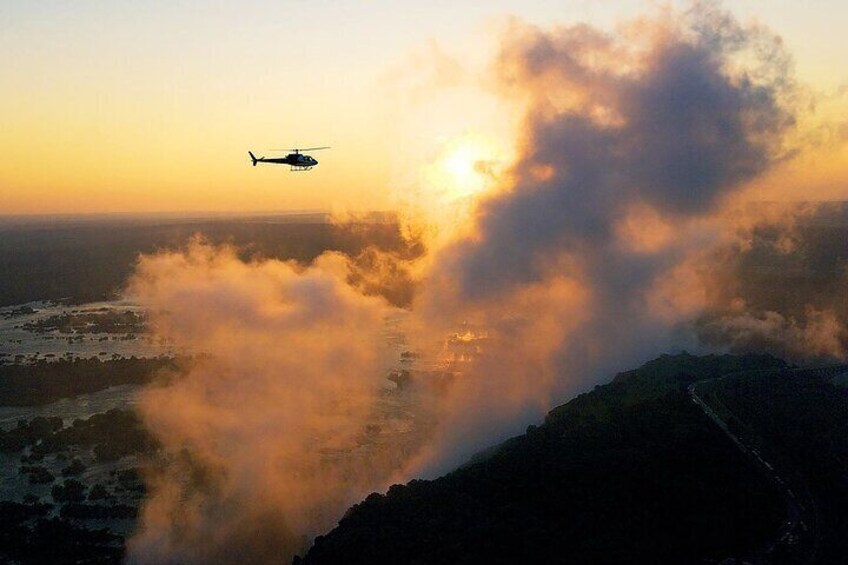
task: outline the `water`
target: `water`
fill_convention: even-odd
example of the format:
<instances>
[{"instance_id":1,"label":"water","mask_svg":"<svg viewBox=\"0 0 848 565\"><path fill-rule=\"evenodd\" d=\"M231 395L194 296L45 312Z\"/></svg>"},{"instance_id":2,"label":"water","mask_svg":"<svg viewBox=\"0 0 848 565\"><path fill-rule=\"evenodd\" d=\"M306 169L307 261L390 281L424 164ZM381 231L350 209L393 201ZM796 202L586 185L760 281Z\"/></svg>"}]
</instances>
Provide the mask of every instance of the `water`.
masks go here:
<instances>
[{"instance_id":1,"label":"water","mask_svg":"<svg viewBox=\"0 0 848 565\"><path fill-rule=\"evenodd\" d=\"M36 463L22 463L20 453L0 453L0 500L21 501L25 495L33 495L45 502L52 502L51 491L53 486L63 481L62 470L76 457L87 467L77 478L89 489L96 484L104 485L113 497L109 505L121 504L136 507L140 505L141 493L120 488L116 473L137 467L142 463L137 455L126 456L117 461L98 461L92 449L69 445L60 453L50 453ZM69 426L75 419L87 419L93 415L113 409L131 410L136 403L136 395L142 387L135 385L122 385L37 407L0 407L0 427L7 429L14 428L19 419L31 419L38 416L62 418L64 425ZM123 536L131 533L136 524L135 519L109 519L105 520L84 520L79 522L90 528L105 527ZM28 475L21 472L21 465L41 466L55 477L54 482L46 484L30 484ZM56 503L48 516L58 516L61 505Z\"/></svg>"},{"instance_id":2,"label":"water","mask_svg":"<svg viewBox=\"0 0 848 565\"><path fill-rule=\"evenodd\" d=\"M61 417L65 425L69 425L76 419L86 419L95 414L107 412L112 409L132 410L136 403L136 394L142 387L135 385L120 385L92 393L78 396L74 398L65 398L44 406L28 407L22 407L0 406L0 428L7 430L15 427L18 420L23 419L29 420L39 416L48 417Z\"/></svg>"},{"instance_id":3,"label":"water","mask_svg":"<svg viewBox=\"0 0 848 565\"><path fill-rule=\"evenodd\" d=\"M131 334L97 332L82 328L71 333L63 333L56 329L48 331L33 331L27 327L60 315L83 316L94 314L108 315L129 312L143 315L142 307L125 301L109 301L72 306L43 302L0 308L0 363L32 363L36 361L96 357L104 360L120 357L142 357L173 356L178 353L173 345L150 337L137 327ZM405 333L408 313L398 312L386 317L380 339L382 347L378 375L373 376L382 389L371 422L357 443L335 453L324 453L325 458L362 458L364 464L377 456L390 459L390 464L399 467L408 453L414 452L433 427L427 403L422 404L414 391L400 389L386 377L393 371L423 369L435 364L410 352ZM109 504L122 504L139 507L141 494L120 487L115 473L144 464L137 456L128 456L114 462L99 462L90 448L69 447L61 454L49 454L37 463L21 463L21 453L0 454L0 500L20 500L29 493L47 502L51 502L51 486L62 483L61 471L75 458L80 459L87 469L78 477L89 489L96 484L104 485L115 498ZM84 419L113 409L134 410L141 386L122 385L36 407L18 407L0 406L0 429L13 429L21 419L28 420L37 417L60 417L66 427L78 419ZM29 484L29 476L21 472L21 465L42 466L56 478L53 484ZM87 527L101 525L124 534L130 533L136 520L84 520ZM56 505L52 514L58 513L60 505Z\"/></svg>"},{"instance_id":4,"label":"water","mask_svg":"<svg viewBox=\"0 0 848 565\"><path fill-rule=\"evenodd\" d=\"M109 301L70 306L46 302L39 302L0 308L0 362L33 362L37 360L49 360L98 357L103 360L119 357L155 357L160 355L173 356L176 352L171 344L142 334L98 333L62 333L58 330L42 333L27 330L25 326L43 321L53 316L97 313L103 315L125 312L142 313L141 306L125 301ZM11 314L23 307L32 308L33 313L15 315Z\"/></svg>"}]
</instances>

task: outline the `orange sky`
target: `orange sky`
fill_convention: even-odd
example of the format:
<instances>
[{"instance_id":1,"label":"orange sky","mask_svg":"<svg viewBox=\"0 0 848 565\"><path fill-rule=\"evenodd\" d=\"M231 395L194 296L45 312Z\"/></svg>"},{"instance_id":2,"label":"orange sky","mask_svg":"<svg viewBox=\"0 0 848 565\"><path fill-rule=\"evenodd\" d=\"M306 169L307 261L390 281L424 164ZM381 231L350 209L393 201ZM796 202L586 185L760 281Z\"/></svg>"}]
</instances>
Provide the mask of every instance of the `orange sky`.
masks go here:
<instances>
[{"instance_id":1,"label":"orange sky","mask_svg":"<svg viewBox=\"0 0 848 565\"><path fill-rule=\"evenodd\" d=\"M626 0L598 3L570 0L554 6L545 1L437 2L415 8L386 0L350 2L254 2L249 9L224 1L213 6L189 1L145 5L53 2L8 4L0 7L0 46L5 54L0 65L0 214L171 211L270 211L296 209L384 209L412 201L464 197L484 182L465 159L508 161L513 147L514 110L497 99L485 84L486 66L496 49L497 30L509 14L543 25L588 21L611 29L621 18L657 11L657 3ZM823 120L846 121L844 52L836 22L845 20L847 10L841 2L762 1L755 6L740 0L726 4L744 19L761 21L782 34L796 58L800 78L829 96ZM246 151L269 155L269 147L331 145L333 149L314 154L321 164L310 173L291 173L284 166L251 166ZM844 150L831 150L812 167L816 174L794 173L799 182L813 179L835 197L845 197L848 158Z\"/></svg>"}]
</instances>

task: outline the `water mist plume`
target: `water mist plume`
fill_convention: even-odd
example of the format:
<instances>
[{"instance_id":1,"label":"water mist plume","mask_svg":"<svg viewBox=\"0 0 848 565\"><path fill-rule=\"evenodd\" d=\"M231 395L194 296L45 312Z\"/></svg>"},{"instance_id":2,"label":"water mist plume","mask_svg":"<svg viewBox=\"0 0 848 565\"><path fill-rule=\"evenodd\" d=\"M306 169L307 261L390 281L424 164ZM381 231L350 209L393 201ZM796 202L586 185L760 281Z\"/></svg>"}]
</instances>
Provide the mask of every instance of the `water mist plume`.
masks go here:
<instances>
[{"instance_id":1,"label":"water mist plume","mask_svg":"<svg viewBox=\"0 0 848 565\"><path fill-rule=\"evenodd\" d=\"M667 351L681 348L776 347L798 339L820 351L844 356L844 320L822 305L806 310L808 319L761 315L716 290L735 286L713 272L718 249L738 246L752 227L767 224L788 233L795 221L730 210L746 186L792 156L789 139L798 118L790 60L777 37L760 27L744 27L712 4L696 4L692 10L632 22L614 34L583 25L544 30L513 21L494 67L498 91L526 108L517 159L497 188L475 204L468 223L424 257L367 250L355 258L326 253L308 267L277 261L242 261L230 250L194 242L184 251L142 257L129 292L151 309L152 331L187 349L210 353L167 388L149 388L140 401L142 416L170 455L160 474L150 477L151 495L143 508L141 529L130 545L131 562L273 561L292 555L339 518L346 505L389 481L436 475L466 461L470 455L538 421L545 411L605 377ZM410 346L445 369L417 375L422 394L410 396L432 420L430 440L356 456L380 396L385 316L396 311L383 297L408 308ZM713 319L703 343L693 322L719 309L732 315Z\"/></svg>"},{"instance_id":2,"label":"water mist plume","mask_svg":"<svg viewBox=\"0 0 848 565\"><path fill-rule=\"evenodd\" d=\"M347 273L346 258L327 253L307 268L279 261L242 262L231 248L214 248L197 239L184 251L142 257L128 292L150 308L153 331L189 351L206 354L170 385L145 391L138 405L145 422L161 441L170 460L160 475L150 477L151 495L142 509L142 531L130 543L130 562L268 562L302 550L308 536L322 532L365 489L375 487L381 474L365 461L332 456L355 447L370 417L379 383L383 317L391 309L382 300L362 296L344 282Z\"/></svg>"},{"instance_id":3,"label":"water mist plume","mask_svg":"<svg viewBox=\"0 0 848 565\"><path fill-rule=\"evenodd\" d=\"M422 460L421 473L438 474L465 460L471 452L517 432L542 416L555 400L563 400L610 374L674 348L699 348L690 321L710 309L710 279L701 275L709 267L710 251L736 238L735 221L724 211L747 184L790 156L787 138L796 124L791 66L778 38L760 28L747 28L706 3L688 12L636 22L613 35L582 24L548 31L514 21L495 67L504 93L527 105L522 150L504 189L477 205L474 233L445 247L434 260L418 306L427 331L444 331L459 320L488 329L483 355L462 369L467 378L450 393L443 407L441 439Z\"/></svg>"}]
</instances>

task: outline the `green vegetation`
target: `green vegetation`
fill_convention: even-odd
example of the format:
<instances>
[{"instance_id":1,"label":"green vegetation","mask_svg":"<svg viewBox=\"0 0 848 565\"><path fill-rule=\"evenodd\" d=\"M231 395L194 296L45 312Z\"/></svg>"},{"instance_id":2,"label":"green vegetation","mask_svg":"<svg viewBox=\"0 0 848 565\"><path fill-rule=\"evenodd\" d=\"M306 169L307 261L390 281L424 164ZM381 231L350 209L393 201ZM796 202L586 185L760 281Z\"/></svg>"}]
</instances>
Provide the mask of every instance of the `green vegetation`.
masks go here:
<instances>
[{"instance_id":1,"label":"green vegetation","mask_svg":"<svg viewBox=\"0 0 848 565\"><path fill-rule=\"evenodd\" d=\"M52 361L41 360L32 364L0 365L0 406L34 406L47 404L60 399L89 393L119 385L148 383L156 377L178 369L178 361L171 358L141 359L133 357L102 361L96 358Z\"/></svg>"},{"instance_id":2,"label":"green vegetation","mask_svg":"<svg viewBox=\"0 0 848 565\"><path fill-rule=\"evenodd\" d=\"M132 489L136 488L143 483L142 478L138 470L133 468L120 471L116 473L117 479L121 486L126 489Z\"/></svg>"},{"instance_id":3,"label":"green vegetation","mask_svg":"<svg viewBox=\"0 0 848 565\"><path fill-rule=\"evenodd\" d=\"M12 319L18 317L30 315L36 312L31 306L27 305L22 305L17 307L10 310L4 311L0 316L3 319Z\"/></svg>"},{"instance_id":4,"label":"green vegetation","mask_svg":"<svg viewBox=\"0 0 848 565\"><path fill-rule=\"evenodd\" d=\"M51 492L54 501L58 503L65 502L82 502L86 496L86 488L84 484L75 479L66 479L63 484L57 484L52 487Z\"/></svg>"},{"instance_id":5,"label":"green vegetation","mask_svg":"<svg viewBox=\"0 0 848 565\"><path fill-rule=\"evenodd\" d=\"M684 354L662 357L550 412L543 426L531 426L526 434L508 441L487 455L439 479L392 486L386 495L373 494L349 510L334 531L317 539L303 561L307 563L622 563L684 563L717 562L727 557L748 558L776 535L785 511L780 494L685 394L689 383L743 369L785 366L773 357L693 356Z\"/></svg>"},{"instance_id":6,"label":"green vegetation","mask_svg":"<svg viewBox=\"0 0 848 565\"><path fill-rule=\"evenodd\" d=\"M74 458L71 463L67 467L63 468L61 472L63 477L74 476L80 475L82 473L86 470L86 467L79 458Z\"/></svg>"},{"instance_id":7,"label":"green vegetation","mask_svg":"<svg viewBox=\"0 0 848 565\"><path fill-rule=\"evenodd\" d=\"M105 486L99 483L98 483L93 486L89 492L88 499L90 501L104 500L110 498L111 496Z\"/></svg>"},{"instance_id":8,"label":"green vegetation","mask_svg":"<svg viewBox=\"0 0 848 565\"><path fill-rule=\"evenodd\" d=\"M135 520L145 488L136 469L117 470L130 462L123 457L149 455L159 448L134 411L114 409L66 424L58 417L39 417L19 420L14 428L0 431L0 452L20 453L21 471L33 485L49 485L53 502L61 506L58 518L46 519L51 505L41 504L33 494L25 498L24 504L10 503L0 507L0 513L9 512L8 516L0 516L0 562L35 563L119 563L124 555L124 537L104 530L92 531L79 526L81 520ZM170 359L130 359L103 362L95 359L0 367L0 396L6 404L29 405L46 403L61 397L91 392L119 384L141 384L149 382L158 373L175 371L177 361ZM108 479L102 470L94 473L102 482L96 484L86 468L93 463L105 463L113 469Z\"/></svg>"},{"instance_id":9,"label":"green vegetation","mask_svg":"<svg viewBox=\"0 0 848 565\"><path fill-rule=\"evenodd\" d=\"M57 417L45 417L39 416L28 421L22 419L17 422L16 427L8 431L0 430L0 452L11 453L21 451L28 445L35 444L61 429L63 425L62 419ZM33 462L38 459L31 461L27 459L22 462Z\"/></svg>"},{"instance_id":10,"label":"green vegetation","mask_svg":"<svg viewBox=\"0 0 848 565\"><path fill-rule=\"evenodd\" d=\"M23 504L11 502L0 502L0 561L7 563L37 564L118 563L123 559L124 552L123 539L104 530L91 531L59 518L45 519L50 506L43 504Z\"/></svg>"},{"instance_id":11,"label":"green vegetation","mask_svg":"<svg viewBox=\"0 0 848 565\"><path fill-rule=\"evenodd\" d=\"M47 454L62 453L73 447L92 449L96 459L100 461L115 461L127 455L149 453L156 450L158 446L154 438L149 434L136 414L131 411L113 409L104 413L96 414L87 419L77 419L69 427L62 427L62 421L58 418L36 418L29 422L19 421L17 427L7 431L0 430L0 450L7 452L17 452L29 448L31 454L22 456L22 462L30 463L42 460ZM62 471L63 477L81 473L86 467L77 459ZM39 467L31 467L23 466L21 472L30 473L32 482L34 473L41 477L46 477Z\"/></svg>"},{"instance_id":12,"label":"green vegetation","mask_svg":"<svg viewBox=\"0 0 848 565\"><path fill-rule=\"evenodd\" d=\"M113 409L104 413L96 414L87 419L76 419L71 426L63 428L50 435L41 438L39 443L30 447L33 454L44 454L60 452L74 446L93 449L96 459L100 461L115 461L126 455L148 453L157 448L156 441L146 430L135 412L117 409Z\"/></svg>"},{"instance_id":13,"label":"green vegetation","mask_svg":"<svg viewBox=\"0 0 848 565\"><path fill-rule=\"evenodd\" d=\"M832 375L815 371L774 371L738 375L710 383L709 392L735 420L746 441L756 446L766 459L772 462L805 507L806 513L802 518L814 532L816 539L810 543L816 546L817 563L843 563L848 552L848 432L848 390L833 385Z\"/></svg>"},{"instance_id":14,"label":"green vegetation","mask_svg":"<svg viewBox=\"0 0 848 565\"><path fill-rule=\"evenodd\" d=\"M23 451L21 459L25 463L42 460L52 461L54 471L60 462L67 462L58 481L46 466L23 464L19 471L28 475L32 484L51 484L50 496L56 505L61 505L58 518L46 519L54 505L41 503L31 492L24 495L22 503L0 502L0 563L120 563L125 553L123 535L115 535L106 530L93 531L80 526L82 520L137 520L139 502L146 492L138 468L113 468L103 482L85 482L82 475L88 476L84 462L94 460L113 462L127 455L150 455L159 446L143 427L137 415L133 411L111 410L63 426L60 418L35 418L29 421L21 420L14 429L0 433L0 442L9 452Z\"/></svg>"},{"instance_id":15,"label":"green vegetation","mask_svg":"<svg viewBox=\"0 0 848 565\"><path fill-rule=\"evenodd\" d=\"M122 334L131 334L144 332L145 316L129 310L118 312L105 307L94 311L72 312L66 312L23 324L22 328L31 332L41 334L57 331L63 334L101 333Z\"/></svg>"},{"instance_id":16,"label":"green vegetation","mask_svg":"<svg viewBox=\"0 0 848 565\"><path fill-rule=\"evenodd\" d=\"M611 383L597 386L592 392L582 394L566 404L551 410L546 418L546 424L555 425L562 420L581 422L606 421L613 410L660 398L672 391L685 391L690 384L698 381L741 371L777 369L788 367L786 363L769 355L711 355L700 357L685 353L678 355L663 355L637 369L621 373L615 377Z\"/></svg>"},{"instance_id":17,"label":"green vegetation","mask_svg":"<svg viewBox=\"0 0 848 565\"><path fill-rule=\"evenodd\" d=\"M28 480L30 484L51 484L55 479L54 475L49 472L45 467L39 466L21 466L20 470L21 474L25 474L28 475Z\"/></svg>"},{"instance_id":18,"label":"green vegetation","mask_svg":"<svg viewBox=\"0 0 848 565\"><path fill-rule=\"evenodd\" d=\"M84 504L73 502L63 506L60 511L60 517L80 520L95 519L135 519L138 514L138 508L123 504L119 504L107 506Z\"/></svg>"}]
</instances>

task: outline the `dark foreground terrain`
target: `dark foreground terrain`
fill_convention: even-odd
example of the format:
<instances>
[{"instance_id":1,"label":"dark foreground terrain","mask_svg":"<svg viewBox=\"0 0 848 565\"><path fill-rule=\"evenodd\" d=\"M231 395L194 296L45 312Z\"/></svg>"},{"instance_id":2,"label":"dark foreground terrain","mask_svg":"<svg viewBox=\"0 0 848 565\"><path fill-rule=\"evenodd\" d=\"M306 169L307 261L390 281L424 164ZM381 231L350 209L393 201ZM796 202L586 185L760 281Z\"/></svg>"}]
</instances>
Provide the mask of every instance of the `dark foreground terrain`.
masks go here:
<instances>
[{"instance_id":1,"label":"dark foreground terrain","mask_svg":"<svg viewBox=\"0 0 848 565\"><path fill-rule=\"evenodd\" d=\"M41 417L19 421L16 427L0 432L0 454L3 458L4 480L8 480L9 462L17 461L19 477L28 477L29 486L18 494L17 500L0 500L0 563L40 564L45 563L117 563L123 559L127 534L132 532L145 491L138 465L158 450L157 442L147 433L135 412L115 409L67 424L61 418Z\"/></svg>"},{"instance_id":2,"label":"dark foreground terrain","mask_svg":"<svg viewBox=\"0 0 848 565\"><path fill-rule=\"evenodd\" d=\"M334 530L317 539L303 563L734 563L771 564L844 563L848 500L848 393L844 369L799 371L768 355L694 357L683 354L661 357L549 412L546 420L440 479L393 486L385 495L373 494L349 510ZM23 419L0 433L0 453L29 484L16 498L0 503L0 563L120 563L145 493L139 467L159 450L133 411L115 409L72 421L54 417ZM46 374L26 377L56 384L64 378L81 381L91 369L99 386L135 380L138 360L123 360L91 367L78 363L53 363ZM168 367L169 360L147 361Z\"/></svg>"},{"instance_id":3,"label":"dark foreground terrain","mask_svg":"<svg viewBox=\"0 0 848 565\"><path fill-rule=\"evenodd\" d=\"M663 356L551 411L546 421L440 479L393 486L386 495L373 494L349 510L334 530L319 538L303 560L307 563L737 563L783 564L845 563L848 552L848 417L847 378L825 372L797 372L772 356ZM0 370L0 406L22 406L34 413L5 427L0 435L0 460L17 485L0 505L0 563L120 563L145 492L139 471L159 450L132 409L126 407L72 418L35 417L56 400L148 383L153 375L175 369L173 359L116 359L106 362L76 360L17 362ZM306 264L328 249L350 256L350 283L367 294L381 294L396 305L409 305L415 288L402 263L423 253L420 243L405 237L396 222L383 218L343 225L332 224L322 215L294 217L85 219L54 221L0 221L0 305L8 319L33 313L28 300L60 300L77 303L113 298L125 284L139 253L182 248L194 233L213 243L235 244L241 257L290 259ZM727 294L714 299L731 313L738 297L759 317L774 312L803 321L807 306L831 309L841 323L847 321L848 205L838 204L800 222L791 252L773 244L778 234L765 229L754 232L751 249L728 249L717 255L714 276L727 284L713 285ZM79 331L138 332L143 317L111 317L105 325L87 315L51 318L27 331L55 333L64 339L79 339ZM728 314L720 309L698 321L703 342L734 351L781 351L772 344L750 343L717 330L726 327L712 322ZM7 361L25 356L8 340L2 353ZM374 249L385 251L398 262L386 265ZM369 278L369 271L393 274L387 281Z\"/></svg>"},{"instance_id":4,"label":"dark foreground terrain","mask_svg":"<svg viewBox=\"0 0 848 565\"><path fill-rule=\"evenodd\" d=\"M659 358L551 411L543 424L507 442L490 454L438 479L393 486L385 495L374 494L350 509L332 532L315 540L303 563L580 563L845 563L847 457L843 435L848 419L848 393L825 374L789 372L783 362L768 356L693 356L684 354ZM733 433L749 427L756 433L762 451L794 484L807 485L818 523L802 525L814 529L813 542L782 535L789 508L786 485L778 484L686 394L691 384L699 381L712 386L734 410Z\"/></svg>"},{"instance_id":5,"label":"dark foreground terrain","mask_svg":"<svg viewBox=\"0 0 848 565\"><path fill-rule=\"evenodd\" d=\"M843 367L838 370L791 370L747 373L700 384L699 393L728 424L728 429L759 457L768 462L763 470L783 492L790 506L790 520L798 524L787 524L781 542L776 549L777 562L800 563L845 563L848 558L848 422L848 392L845 387L848 374Z\"/></svg>"},{"instance_id":6,"label":"dark foreground terrain","mask_svg":"<svg viewBox=\"0 0 848 565\"><path fill-rule=\"evenodd\" d=\"M104 361L93 359L66 359L0 366L0 410L7 414L0 429L0 563L40 564L45 563L118 563L124 558L126 537L134 530L140 505L145 495L142 470L159 451L159 445L144 427L133 407L132 396L138 387L177 371L177 361L168 358L150 359L123 358ZM8 414L10 409L20 415L11 423Z\"/></svg>"}]
</instances>

